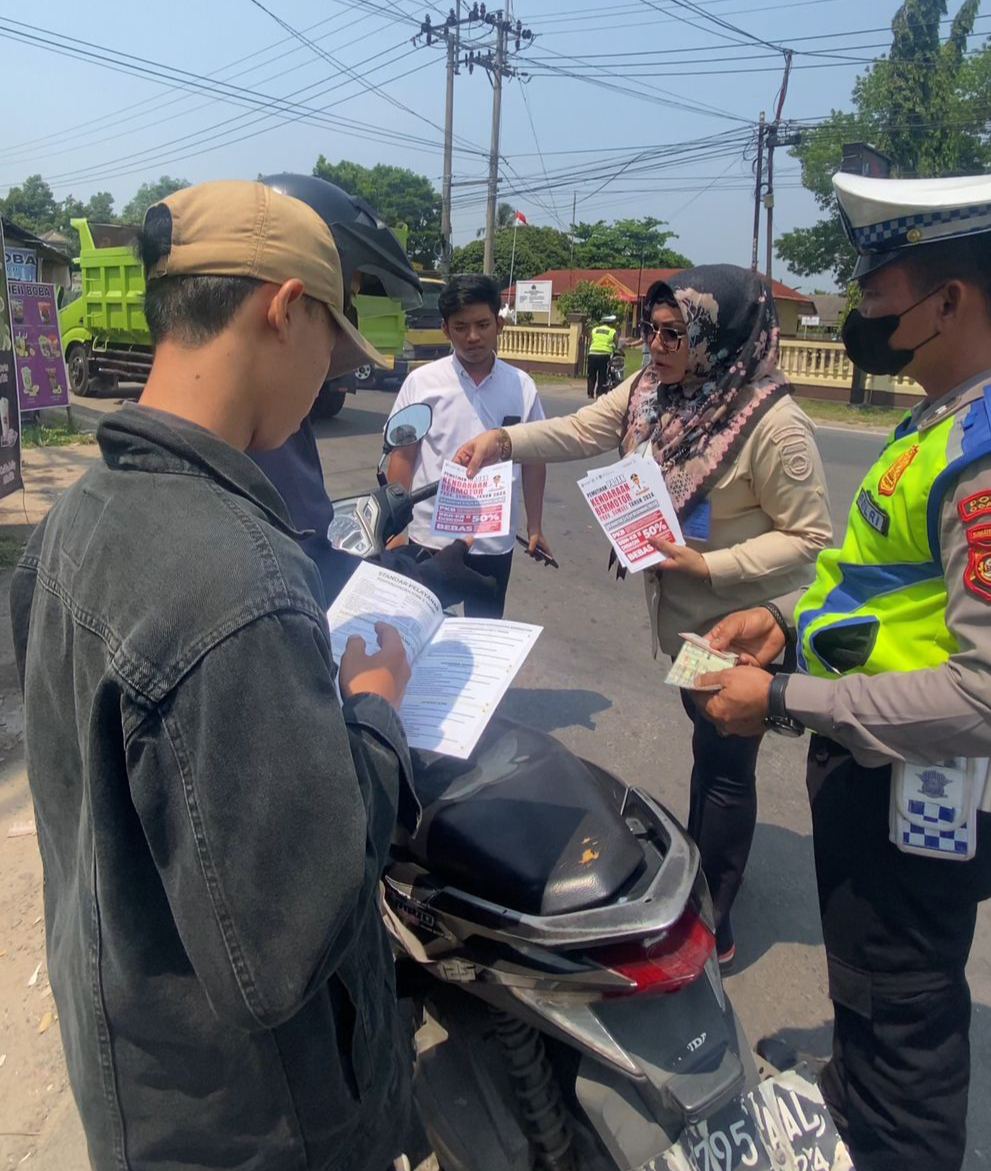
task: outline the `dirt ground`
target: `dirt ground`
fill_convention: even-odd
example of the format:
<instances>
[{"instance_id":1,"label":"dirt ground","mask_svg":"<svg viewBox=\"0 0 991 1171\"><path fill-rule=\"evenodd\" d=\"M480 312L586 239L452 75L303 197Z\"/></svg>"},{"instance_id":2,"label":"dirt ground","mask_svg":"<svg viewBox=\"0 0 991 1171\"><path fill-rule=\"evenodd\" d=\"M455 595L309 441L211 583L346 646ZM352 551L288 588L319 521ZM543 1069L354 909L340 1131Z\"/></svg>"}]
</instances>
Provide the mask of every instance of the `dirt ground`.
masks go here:
<instances>
[{"instance_id":1,"label":"dirt ground","mask_svg":"<svg viewBox=\"0 0 991 1171\"><path fill-rule=\"evenodd\" d=\"M67 1081L56 1012L46 971L42 894L42 872L23 758L23 718L6 603L12 571L0 570L0 1171L22 1166L50 1171L88 1171L84 1140ZM82 473L96 455L94 447L76 446L25 452L25 476L30 489L0 502L0 535L21 544L64 489Z\"/></svg>"}]
</instances>

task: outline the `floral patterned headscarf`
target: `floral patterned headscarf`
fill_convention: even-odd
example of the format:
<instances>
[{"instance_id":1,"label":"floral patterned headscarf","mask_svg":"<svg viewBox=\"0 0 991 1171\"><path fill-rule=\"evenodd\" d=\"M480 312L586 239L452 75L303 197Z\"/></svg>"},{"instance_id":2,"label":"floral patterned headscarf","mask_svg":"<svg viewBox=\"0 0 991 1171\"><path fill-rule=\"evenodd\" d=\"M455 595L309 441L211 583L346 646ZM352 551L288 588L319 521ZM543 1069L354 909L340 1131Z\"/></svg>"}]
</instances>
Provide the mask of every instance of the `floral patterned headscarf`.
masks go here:
<instances>
[{"instance_id":1,"label":"floral patterned headscarf","mask_svg":"<svg viewBox=\"0 0 991 1171\"><path fill-rule=\"evenodd\" d=\"M686 377L680 385L662 384L653 365L644 369L632 388L622 451L625 456L649 441L654 458L660 466L680 519L686 518L707 495L766 411L792 388L778 367L780 329L773 297L764 279L757 273L731 265L708 265L686 270L667 282L659 282L650 289L645 303L648 314L660 301L675 300L686 323L689 355Z\"/></svg>"}]
</instances>

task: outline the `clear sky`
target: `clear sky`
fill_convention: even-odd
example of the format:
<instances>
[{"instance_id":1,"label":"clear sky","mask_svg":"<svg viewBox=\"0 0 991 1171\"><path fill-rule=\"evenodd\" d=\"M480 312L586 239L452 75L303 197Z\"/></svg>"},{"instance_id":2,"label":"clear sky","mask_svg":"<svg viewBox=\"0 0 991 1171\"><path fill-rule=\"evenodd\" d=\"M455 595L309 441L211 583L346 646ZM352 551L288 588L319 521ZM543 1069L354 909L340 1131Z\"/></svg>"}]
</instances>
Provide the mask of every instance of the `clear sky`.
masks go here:
<instances>
[{"instance_id":1,"label":"clear sky","mask_svg":"<svg viewBox=\"0 0 991 1171\"><path fill-rule=\"evenodd\" d=\"M141 182L168 173L196 181L280 171L310 171L317 156L407 166L440 184L444 86L443 48L410 44L426 11L439 21L449 5L403 0L264 0L264 6L320 49L297 41L253 0L170 0L169 4L55 0L42 8L0 0L3 82L0 127L0 191L39 171L60 197L110 190L121 207ZM847 107L860 62L886 51L897 0L641 0L573 0L514 0L511 11L538 35L512 62L533 75L504 88L502 197L536 223L567 227L575 199L578 220L651 215L668 221L680 237L676 246L695 261L749 263L753 212L752 162L745 155L759 112L773 110L783 68L776 44L797 50L784 117L804 121ZM455 243L471 240L484 220L484 178L490 131L491 87L484 71L462 72L456 84ZM811 224L818 217L813 200L799 185L797 161L778 151L776 230ZM104 58L112 50L116 70L53 52L37 40ZM168 68L171 81L118 72L124 53L142 70ZM973 47L991 32L990 0L982 6ZM176 85L177 69L199 90L191 92ZM725 25L697 16L699 8ZM779 263L775 275L791 279Z\"/></svg>"}]
</instances>

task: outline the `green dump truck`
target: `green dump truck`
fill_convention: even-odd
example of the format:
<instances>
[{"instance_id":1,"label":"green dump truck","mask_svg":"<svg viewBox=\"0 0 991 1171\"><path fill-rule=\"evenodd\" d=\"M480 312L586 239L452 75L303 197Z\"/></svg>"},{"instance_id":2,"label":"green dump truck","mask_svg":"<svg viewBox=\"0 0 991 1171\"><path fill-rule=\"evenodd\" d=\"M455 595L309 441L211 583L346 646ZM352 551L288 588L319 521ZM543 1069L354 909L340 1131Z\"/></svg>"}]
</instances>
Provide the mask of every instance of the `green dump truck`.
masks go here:
<instances>
[{"instance_id":1,"label":"green dump truck","mask_svg":"<svg viewBox=\"0 0 991 1171\"><path fill-rule=\"evenodd\" d=\"M72 392L82 396L115 386L120 381L144 384L150 370L152 354L151 342L144 314L144 281L142 267L134 252L134 228L126 225L91 225L85 218L70 221L80 236L79 264L82 284L80 296L60 309L60 323L65 357ZM360 332L393 363L401 353L406 337L406 318L400 304L376 293L372 282L354 298ZM366 371L326 382L313 411L327 417L338 414L344 405L347 393L354 393Z\"/></svg>"}]
</instances>

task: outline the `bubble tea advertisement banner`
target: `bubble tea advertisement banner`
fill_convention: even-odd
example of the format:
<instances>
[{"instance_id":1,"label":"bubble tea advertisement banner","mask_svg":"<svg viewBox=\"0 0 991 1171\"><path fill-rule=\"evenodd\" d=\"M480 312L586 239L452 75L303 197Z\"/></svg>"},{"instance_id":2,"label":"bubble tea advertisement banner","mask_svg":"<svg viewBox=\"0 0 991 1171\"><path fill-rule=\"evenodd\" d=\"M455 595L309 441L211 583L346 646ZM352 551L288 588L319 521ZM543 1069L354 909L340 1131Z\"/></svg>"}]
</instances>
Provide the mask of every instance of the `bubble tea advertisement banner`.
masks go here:
<instances>
[{"instance_id":1,"label":"bubble tea advertisement banner","mask_svg":"<svg viewBox=\"0 0 991 1171\"><path fill-rule=\"evenodd\" d=\"M8 279L9 306L13 335L13 344L21 413L47 408L64 408L69 405L68 382L61 342L54 285Z\"/></svg>"},{"instance_id":2,"label":"bubble tea advertisement banner","mask_svg":"<svg viewBox=\"0 0 991 1171\"><path fill-rule=\"evenodd\" d=\"M18 405L16 370L14 358L13 340L4 257L2 224L0 227L0 499L22 488L20 431L21 427Z\"/></svg>"}]
</instances>

